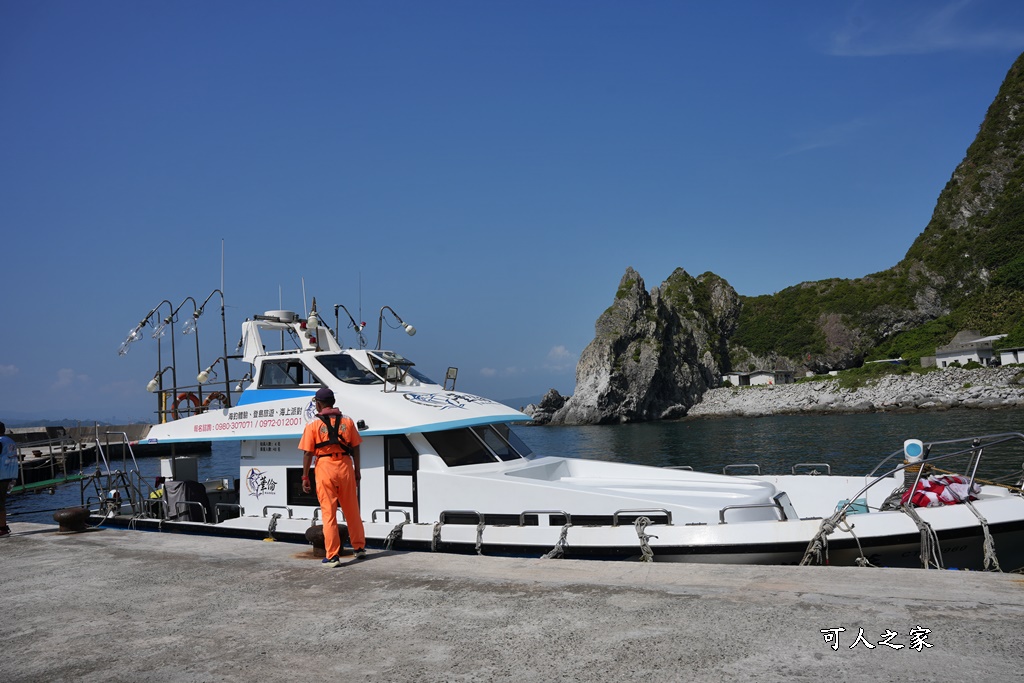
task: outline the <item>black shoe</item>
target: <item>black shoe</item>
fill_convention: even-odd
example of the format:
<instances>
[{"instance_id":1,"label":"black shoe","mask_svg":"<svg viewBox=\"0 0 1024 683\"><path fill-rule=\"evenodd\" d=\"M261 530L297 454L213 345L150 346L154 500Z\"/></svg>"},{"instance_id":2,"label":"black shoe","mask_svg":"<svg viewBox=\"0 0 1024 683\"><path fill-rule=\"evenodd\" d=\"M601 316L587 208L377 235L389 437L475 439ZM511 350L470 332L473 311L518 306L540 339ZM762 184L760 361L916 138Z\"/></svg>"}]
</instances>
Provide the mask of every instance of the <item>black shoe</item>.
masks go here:
<instances>
[{"instance_id":1,"label":"black shoe","mask_svg":"<svg viewBox=\"0 0 1024 683\"><path fill-rule=\"evenodd\" d=\"M322 560L322 565L328 568L333 568L338 567L341 563L339 556L335 556L330 558L326 558Z\"/></svg>"},{"instance_id":2,"label":"black shoe","mask_svg":"<svg viewBox=\"0 0 1024 683\"><path fill-rule=\"evenodd\" d=\"M12 534L11 533L9 526L5 526L4 527L0 527L0 537L8 536Z\"/></svg>"},{"instance_id":3,"label":"black shoe","mask_svg":"<svg viewBox=\"0 0 1024 683\"><path fill-rule=\"evenodd\" d=\"M365 548L355 549L354 552L355 559L360 560L364 559L366 556L366 552Z\"/></svg>"}]
</instances>

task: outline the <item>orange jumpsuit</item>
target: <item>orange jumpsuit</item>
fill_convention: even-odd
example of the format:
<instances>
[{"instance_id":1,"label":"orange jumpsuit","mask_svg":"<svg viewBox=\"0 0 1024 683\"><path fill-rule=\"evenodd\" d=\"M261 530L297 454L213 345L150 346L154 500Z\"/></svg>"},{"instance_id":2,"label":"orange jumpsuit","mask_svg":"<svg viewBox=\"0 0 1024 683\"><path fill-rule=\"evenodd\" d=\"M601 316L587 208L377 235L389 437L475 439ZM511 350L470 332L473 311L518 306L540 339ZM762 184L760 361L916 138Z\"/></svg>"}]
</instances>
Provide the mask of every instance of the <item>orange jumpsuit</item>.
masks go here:
<instances>
[{"instance_id":1,"label":"orange jumpsuit","mask_svg":"<svg viewBox=\"0 0 1024 683\"><path fill-rule=\"evenodd\" d=\"M318 417L306 425L299 443L299 450L312 453L316 456L314 464L317 496L320 503L325 543L326 557L331 558L340 555L341 546L336 514L339 502L347 525L352 548L358 550L365 547L365 535L357 495L357 481L355 475L353 458L345 454L340 445L325 443L318 448L316 444L328 441L328 429ZM339 429L339 437L353 450L358 448L362 440L351 418L343 415ZM325 408L321 415L341 415L340 411L334 408Z\"/></svg>"}]
</instances>

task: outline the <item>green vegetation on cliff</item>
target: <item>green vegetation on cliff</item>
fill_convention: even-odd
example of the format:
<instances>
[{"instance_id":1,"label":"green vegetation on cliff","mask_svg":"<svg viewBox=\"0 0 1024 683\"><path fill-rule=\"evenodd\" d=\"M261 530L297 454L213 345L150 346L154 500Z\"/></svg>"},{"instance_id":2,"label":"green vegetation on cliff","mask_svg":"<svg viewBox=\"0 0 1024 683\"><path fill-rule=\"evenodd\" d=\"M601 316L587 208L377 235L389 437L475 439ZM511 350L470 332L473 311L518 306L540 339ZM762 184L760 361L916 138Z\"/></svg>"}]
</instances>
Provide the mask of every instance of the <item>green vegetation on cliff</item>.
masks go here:
<instances>
[{"instance_id":1,"label":"green vegetation on cliff","mask_svg":"<svg viewBox=\"0 0 1024 683\"><path fill-rule=\"evenodd\" d=\"M733 366L748 362L748 353L760 357L782 356L806 366L848 368L867 360L901 356L915 362L948 342L960 329L977 329L984 334L1010 333L1003 346L1024 346L1024 54L1012 66L965 157L939 195L933 217L899 264L888 270L852 280L834 279L803 283L770 295L743 298L737 330L731 339Z\"/></svg>"}]
</instances>

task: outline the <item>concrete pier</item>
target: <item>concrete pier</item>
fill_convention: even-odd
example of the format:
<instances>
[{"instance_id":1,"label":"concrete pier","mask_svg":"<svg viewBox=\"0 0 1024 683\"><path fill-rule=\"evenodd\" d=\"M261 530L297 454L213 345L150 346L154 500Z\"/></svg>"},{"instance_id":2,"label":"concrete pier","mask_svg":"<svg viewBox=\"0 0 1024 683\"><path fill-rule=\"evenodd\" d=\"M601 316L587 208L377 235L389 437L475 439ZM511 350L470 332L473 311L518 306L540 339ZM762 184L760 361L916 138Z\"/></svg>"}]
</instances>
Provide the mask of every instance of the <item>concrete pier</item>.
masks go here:
<instances>
[{"instance_id":1,"label":"concrete pier","mask_svg":"<svg viewBox=\"0 0 1024 683\"><path fill-rule=\"evenodd\" d=\"M0 631L5 635L0 677L3 681L272 681L276 680L415 681L819 681L943 681L964 676L989 681L1017 679L1024 664L1024 576L932 570L615 563L379 552L328 570L303 545L102 529L76 534L58 534L56 526L14 523L12 537L0 539Z\"/></svg>"}]
</instances>

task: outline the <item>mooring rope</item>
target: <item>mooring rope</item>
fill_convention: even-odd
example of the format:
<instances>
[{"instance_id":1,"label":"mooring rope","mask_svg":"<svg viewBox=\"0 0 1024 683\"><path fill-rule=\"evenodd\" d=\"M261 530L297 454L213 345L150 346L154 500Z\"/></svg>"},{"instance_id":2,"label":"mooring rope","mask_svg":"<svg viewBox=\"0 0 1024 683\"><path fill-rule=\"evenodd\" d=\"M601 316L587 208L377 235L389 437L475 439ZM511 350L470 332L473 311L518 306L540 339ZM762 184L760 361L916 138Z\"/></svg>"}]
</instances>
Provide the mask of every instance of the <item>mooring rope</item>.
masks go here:
<instances>
[{"instance_id":1,"label":"mooring rope","mask_svg":"<svg viewBox=\"0 0 1024 683\"><path fill-rule=\"evenodd\" d=\"M828 537L837 527L841 519L845 517L845 510L841 509L828 518L823 519L818 531L810 541L803 557L800 562L800 566L814 565L828 565Z\"/></svg>"},{"instance_id":2,"label":"mooring rope","mask_svg":"<svg viewBox=\"0 0 1024 683\"><path fill-rule=\"evenodd\" d=\"M482 519L477 525L476 548L475 547L477 555L482 555L482 540L483 532L485 527L485 523Z\"/></svg>"},{"instance_id":3,"label":"mooring rope","mask_svg":"<svg viewBox=\"0 0 1024 683\"><path fill-rule=\"evenodd\" d=\"M272 541L276 540L273 535L276 530L277 526L277 520L282 516L281 513L274 513L272 516L268 526L268 537L263 540L268 540Z\"/></svg>"},{"instance_id":4,"label":"mooring rope","mask_svg":"<svg viewBox=\"0 0 1024 683\"><path fill-rule=\"evenodd\" d=\"M402 540L403 528L405 525L411 523L407 520L403 520L393 528L386 538L384 544L384 550L391 550L393 543L397 540Z\"/></svg>"},{"instance_id":5,"label":"mooring rope","mask_svg":"<svg viewBox=\"0 0 1024 683\"><path fill-rule=\"evenodd\" d=\"M915 523L919 529L921 534L920 547L920 555L923 568L927 569L931 563L935 568L942 569L943 567L941 555L941 550L936 533L932 527L920 517L911 505L903 505L900 509L906 513Z\"/></svg>"},{"instance_id":6,"label":"mooring rope","mask_svg":"<svg viewBox=\"0 0 1024 683\"><path fill-rule=\"evenodd\" d=\"M439 521L434 524L431 545L431 552L437 552L437 547L440 542L441 530L441 522Z\"/></svg>"},{"instance_id":7,"label":"mooring rope","mask_svg":"<svg viewBox=\"0 0 1024 683\"><path fill-rule=\"evenodd\" d=\"M567 539L567 534L571 524L567 522L562 527L559 539L558 540L552 550L542 556L541 559L559 559L564 557L565 550L568 546Z\"/></svg>"},{"instance_id":8,"label":"mooring rope","mask_svg":"<svg viewBox=\"0 0 1024 683\"><path fill-rule=\"evenodd\" d=\"M983 545L984 557L984 570L1002 572L996 553L994 544L994 540L990 532L987 521L968 499L961 501L969 508L979 521L983 531L984 537Z\"/></svg>"},{"instance_id":9,"label":"mooring rope","mask_svg":"<svg viewBox=\"0 0 1024 683\"><path fill-rule=\"evenodd\" d=\"M877 567L867 557L864 552L861 544L854 530L855 525L849 522L845 514L844 514L841 520L837 522L836 526L839 530L850 534L854 539L858 547L859 555L855 560L857 565L863 567Z\"/></svg>"},{"instance_id":10,"label":"mooring rope","mask_svg":"<svg viewBox=\"0 0 1024 683\"><path fill-rule=\"evenodd\" d=\"M828 536L835 530L850 534L857 544L859 555L854 562L859 566L876 567L868 559L864 552L862 545L854 530L855 525L848 520L846 506L842 506L828 518L823 520L818 531L809 543L799 566L805 566L813 564L826 566L829 562L828 547Z\"/></svg>"},{"instance_id":11,"label":"mooring rope","mask_svg":"<svg viewBox=\"0 0 1024 683\"><path fill-rule=\"evenodd\" d=\"M646 527L652 523L648 517L642 516L636 519L634 525L640 543L641 557L641 562L653 562L654 553L647 541L651 538L658 538L658 536L645 534Z\"/></svg>"}]
</instances>

